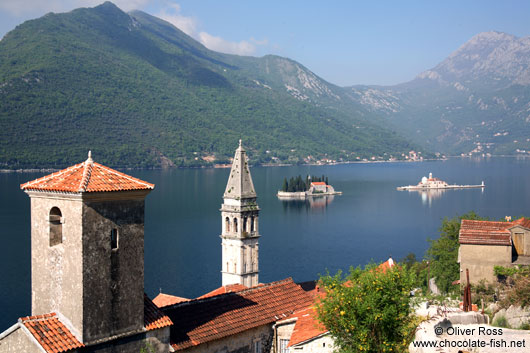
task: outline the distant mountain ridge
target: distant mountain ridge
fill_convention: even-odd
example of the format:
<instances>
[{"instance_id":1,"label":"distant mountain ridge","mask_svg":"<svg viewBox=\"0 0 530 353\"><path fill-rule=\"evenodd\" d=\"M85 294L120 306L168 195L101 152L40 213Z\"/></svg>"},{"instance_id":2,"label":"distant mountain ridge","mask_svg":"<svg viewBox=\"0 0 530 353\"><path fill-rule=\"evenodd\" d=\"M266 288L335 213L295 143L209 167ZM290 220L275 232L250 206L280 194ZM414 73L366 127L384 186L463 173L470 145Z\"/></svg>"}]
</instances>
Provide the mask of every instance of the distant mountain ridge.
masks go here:
<instances>
[{"instance_id":1,"label":"distant mountain ridge","mask_svg":"<svg viewBox=\"0 0 530 353\"><path fill-rule=\"evenodd\" d=\"M235 56L211 51L168 23L140 11L125 13L109 2L93 8L83 8L62 14L48 14L41 18L25 22L4 36L0 43L0 123L0 168L60 167L85 159L88 150L92 150L97 161L116 167L197 166L227 162L238 139L242 138L253 163L307 163L323 160L389 159L419 148L394 132L376 123L377 117L357 102L347 99L343 89L328 83L292 60L271 55L260 58Z\"/></svg>"},{"instance_id":2,"label":"distant mountain ridge","mask_svg":"<svg viewBox=\"0 0 530 353\"><path fill-rule=\"evenodd\" d=\"M419 74L414 80L403 84L387 87L366 87L356 86L348 88L355 94L354 99L372 112L385 115L388 122L404 135L431 149L453 154L461 153L496 154L530 154L530 112L530 37L520 38L502 32L484 32L476 35L432 69Z\"/></svg>"}]
</instances>

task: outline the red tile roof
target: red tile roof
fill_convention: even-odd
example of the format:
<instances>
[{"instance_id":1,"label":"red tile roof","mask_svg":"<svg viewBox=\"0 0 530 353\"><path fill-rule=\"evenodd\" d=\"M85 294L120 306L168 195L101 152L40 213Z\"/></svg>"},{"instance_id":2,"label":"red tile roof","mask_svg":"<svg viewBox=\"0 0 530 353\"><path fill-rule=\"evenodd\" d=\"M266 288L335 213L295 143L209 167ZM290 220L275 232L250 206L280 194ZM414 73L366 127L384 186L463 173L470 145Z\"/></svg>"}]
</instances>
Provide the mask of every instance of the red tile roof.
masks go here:
<instances>
[{"instance_id":1,"label":"red tile roof","mask_svg":"<svg viewBox=\"0 0 530 353\"><path fill-rule=\"evenodd\" d=\"M392 258L390 257L388 260L380 264L377 268L377 269L383 271L381 272L386 273L386 271L395 266L395 264Z\"/></svg>"},{"instance_id":2,"label":"red tile roof","mask_svg":"<svg viewBox=\"0 0 530 353\"><path fill-rule=\"evenodd\" d=\"M26 190L49 191L55 192L78 193L101 192L121 191L130 190L146 190L153 189L154 185L104 166L98 163L93 162L89 154L89 158L84 162L40 178L21 184L21 189Z\"/></svg>"},{"instance_id":3,"label":"red tile roof","mask_svg":"<svg viewBox=\"0 0 530 353\"><path fill-rule=\"evenodd\" d=\"M231 285L222 286L216 289L197 298L198 299L206 298L222 294L233 292L237 292L248 288L247 286L240 284L229 284Z\"/></svg>"},{"instance_id":4,"label":"red tile roof","mask_svg":"<svg viewBox=\"0 0 530 353\"><path fill-rule=\"evenodd\" d=\"M26 327L41 346L46 352L54 353L65 352L79 348L85 345L79 342L57 317L55 313L20 318L19 321Z\"/></svg>"},{"instance_id":5,"label":"red tile roof","mask_svg":"<svg viewBox=\"0 0 530 353\"><path fill-rule=\"evenodd\" d=\"M233 292L202 299L197 299L161 309L172 319L171 336L172 345L175 350L180 350L233 335L249 329L272 323L288 315L297 310L305 308L312 304L312 298L289 278L284 280L251 288L237 292Z\"/></svg>"},{"instance_id":6,"label":"red tile roof","mask_svg":"<svg viewBox=\"0 0 530 353\"><path fill-rule=\"evenodd\" d=\"M511 246L511 234L508 228L512 227L514 222L481 221L479 220L462 220L461 223L459 235L459 244L486 245L498 245Z\"/></svg>"},{"instance_id":7,"label":"red tile roof","mask_svg":"<svg viewBox=\"0 0 530 353\"><path fill-rule=\"evenodd\" d=\"M313 306L311 306L296 312L289 317L292 318L297 318L288 346L289 347L302 343L317 337L324 334L329 331L318 321L316 312Z\"/></svg>"},{"instance_id":8,"label":"red tile roof","mask_svg":"<svg viewBox=\"0 0 530 353\"><path fill-rule=\"evenodd\" d=\"M315 185L326 185L326 183L324 182L313 182L310 184Z\"/></svg>"},{"instance_id":9,"label":"red tile roof","mask_svg":"<svg viewBox=\"0 0 530 353\"><path fill-rule=\"evenodd\" d=\"M185 298L166 294L162 293L160 293L153 299L153 303L159 308L175 304L182 302L189 301L190 299Z\"/></svg>"},{"instance_id":10,"label":"red tile roof","mask_svg":"<svg viewBox=\"0 0 530 353\"><path fill-rule=\"evenodd\" d=\"M517 220L512 222L513 226L519 225L525 228L526 228L530 229L530 219L522 217L523 218L521 218Z\"/></svg>"},{"instance_id":11,"label":"red tile roof","mask_svg":"<svg viewBox=\"0 0 530 353\"><path fill-rule=\"evenodd\" d=\"M148 331L169 326L173 324L170 318L166 315L149 299L147 295L144 294L144 326Z\"/></svg>"}]
</instances>

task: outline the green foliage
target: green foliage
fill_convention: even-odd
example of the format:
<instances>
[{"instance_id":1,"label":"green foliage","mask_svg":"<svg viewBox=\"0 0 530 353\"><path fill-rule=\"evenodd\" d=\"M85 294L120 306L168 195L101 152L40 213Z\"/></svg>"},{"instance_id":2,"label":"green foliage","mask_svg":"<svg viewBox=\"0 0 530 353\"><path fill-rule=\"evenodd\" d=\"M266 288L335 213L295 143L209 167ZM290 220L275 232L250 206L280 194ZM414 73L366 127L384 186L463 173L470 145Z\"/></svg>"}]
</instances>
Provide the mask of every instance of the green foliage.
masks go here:
<instances>
[{"instance_id":1,"label":"green foliage","mask_svg":"<svg viewBox=\"0 0 530 353\"><path fill-rule=\"evenodd\" d=\"M512 305L523 307L530 307L530 269L527 265L521 269L516 274L509 276L503 289L504 294L504 298L500 302L501 307L505 307L506 308Z\"/></svg>"},{"instance_id":2,"label":"green foliage","mask_svg":"<svg viewBox=\"0 0 530 353\"><path fill-rule=\"evenodd\" d=\"M326 180L327 185L327 178L323 174L322 177L310 176L308 175L304 180L300 174L299 176L295 177L291 177L288 182L285 177L282 186L282 191L291 192L303 192L309 190L310 186L311 186L311 182L320 182ZM319 192L314 192L317 193Z\"/></svg>"},{"instance_id":3,"label":"green foliage","mask_svg":"<svg viewBox=\"0 0 530 353\"><path fill-rule=\"evenodd\" d=\"M423 293L428 293L428 278L430 274L429 271L429 264L425 260L418 262L414 253L409 253L405 258L401 260L400 264L412 274L414 281L414 288L421 288Z\"/></svg>"},{"instance_id":4,"label":"green foliage","mask_svg":"<svg viewBox=\"0 0 530 353\"><path fill-rule=\"evenodd\" d=\"M487 218L481 218L473 212L470 212L461 216L457 216L451 219L445 218L442 222L440 229L440 238L433 240L429 238L430 247L427 251L426 257L430 264L430 269L431 277L435 277L438 288L443 292L448 292L453 289L451 283L459 278L459 264L457 263L459 244L458 240L461 221L462 219L483 220Z\"/></svg>"},{"instance_id":5,"label":"green foliage","mask_svg":"<svg viewBox=\"0 0 530 353\"><path fill-rule=\"evenodd\" d=\"M215 156L217 162L226 162L232 155L239 138L243 139L252 164L278 162L300 163L308 156L344 160L381 156L391 151L397 156L415 147L394 133L372 122L371 114L363 110L353 110L351 106L340 108L294 98L285 88L280 72L287 59L275 57L255 58L221 54L209 50L167 23L141 12L126 14L109 2L94 8L76 10L63 14L49 14L39 19L26 22L7 34L0 43L0 168L63 167L85 160L88 150L92 150L96 161L115 167L159 167L165 163L170 165L199 167L211 164L202 157ZM256 80L273 88L256 84Z\"/></svg>"},{"instance_id":6,"label":"green foliage","mask_svg":"<svg viewBox=\"0 0 530 353\"><path fill-rule=\"evenodd\" d=\"M505 328L510 328L510 326L505 316L500 315L492 322L492 326L500 327Z\"/></svg>"},{"instance_id":7,"label":"green foliage","mask_svg":"<svg viewBox=\"0 0 530 353\"><path fill-rule=\"evenodd\" d=\"M363 269L351 267L349 275L344 278L340 272L333 276L328 275L320 278L319 284L325 295L320 300L317 306L318 318L330 332L340 352L405 352L413 336L415 324L414 319L410 314L409 294L413 284L413 275L408 271L397 266L385 272L372 266Z\"/></svg>"},{"instance_id":8,"label":"green foliage","mask_svg":"<svg viewBox=\"0 0 530 353\"><path fill-rule=\"evenodd\" d=\"M495 285L488 283L483 279L477 284L471 286L473 304L478 304L479 308L483 300L484 303L495 302L494 297L496 289Z\"/></svg>"},{"instance_id":9,"label":"green foliage","mask_svg":"<svg viewBox=\"0 0 530 353\"><path fill-rule=\"evenodd\" d=\"M520 272L521 270L517 267L506 267L498 265L495 265L494 268L494 272L495 276L499 277L503 276L502 277L514 276L513 275Z\"/></svg>"}]
</instances>

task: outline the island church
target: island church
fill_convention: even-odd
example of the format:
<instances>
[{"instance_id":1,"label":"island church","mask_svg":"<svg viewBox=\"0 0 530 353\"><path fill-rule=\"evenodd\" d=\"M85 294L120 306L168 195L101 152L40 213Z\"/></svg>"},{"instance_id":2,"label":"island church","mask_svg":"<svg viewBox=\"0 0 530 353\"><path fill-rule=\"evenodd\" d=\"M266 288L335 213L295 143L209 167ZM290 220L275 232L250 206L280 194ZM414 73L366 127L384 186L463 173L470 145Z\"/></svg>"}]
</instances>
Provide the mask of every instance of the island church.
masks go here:
<instances>
[{"instance_id":1,"label":"island church","mask_svg":"<svg viewBox=\"0 0 530 353\"><path fill-rule=\"evenodd\" d=\"M298 351L331 352L333 346L329 332L316 322L313 305L318 290L313 282L297 284L290 278L262 285L258 281L259 265L259 209L245 151L240 142L234 157L221 208L222 287L195 299L188 299L161 293L153 302L144 292L144 198L154 189L154 185L94 162L90 154L85 162L20 185L21 189L29 195L31 203L31 272L32 283L31 316L22 317L12 326L0 334L0 352L102 352L235 352L239 353L286 352L292 347Z\"/></svg>"}]
</instances>

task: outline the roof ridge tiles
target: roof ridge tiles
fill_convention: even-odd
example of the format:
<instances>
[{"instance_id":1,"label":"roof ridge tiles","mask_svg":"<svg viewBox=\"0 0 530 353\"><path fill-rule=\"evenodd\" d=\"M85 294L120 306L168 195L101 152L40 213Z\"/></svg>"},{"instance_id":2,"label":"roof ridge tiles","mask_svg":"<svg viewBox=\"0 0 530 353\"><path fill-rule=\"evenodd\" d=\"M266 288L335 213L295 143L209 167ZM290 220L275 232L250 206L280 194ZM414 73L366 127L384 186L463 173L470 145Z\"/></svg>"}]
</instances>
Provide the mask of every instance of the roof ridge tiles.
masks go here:
<instances>
[{"instance_id":1,"label":"roof ridge tiles","mask_svg":"<svg viewBox=\"0 0 530 353\"><path fill-rule=\"evenodd\" d=\"M298 285L292 280L292 276L282 280L272 282L265 284L259 284L253 287L239 291L233 292L229 292L221 293L216 295L205 297L200 297L183 302L177 303L163 307L164 310L183 306L190 305L200 302L205 302L215 300L217 300L222 297L225 298L235 295L244 294L255 291L270 288L271 286L275 286L280 284L293 282L292 283Z\"/></svg>"},{"instance_id":2,"label":"roof ridge tiles","mask_svg":"<svg viewBox=\"0 0 530 353\"><path fill-rule=\"evenodd\" d=\"M85 162L75 165L59 171L20 185L21 189L31 191L59 192L80 194L82 193L145 190L154 189L154 184L149 183L97 163L93 162L90 156Z\"/></svg>"}]
</instances>

